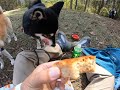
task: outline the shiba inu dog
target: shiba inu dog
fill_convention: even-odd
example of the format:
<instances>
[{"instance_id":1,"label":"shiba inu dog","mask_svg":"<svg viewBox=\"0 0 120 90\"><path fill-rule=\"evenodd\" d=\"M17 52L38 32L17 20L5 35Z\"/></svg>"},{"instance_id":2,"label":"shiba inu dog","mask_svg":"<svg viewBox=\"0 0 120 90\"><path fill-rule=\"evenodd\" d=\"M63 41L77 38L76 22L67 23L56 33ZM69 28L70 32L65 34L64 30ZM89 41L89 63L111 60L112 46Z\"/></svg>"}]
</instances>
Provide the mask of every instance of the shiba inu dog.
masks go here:
<instances>
[{"instance_id":1,"label":"shiba inu dog","mask_svg":"<svg viewBox=\"0 0 120 90\"><path fill-rule=\"evenodd\" d=\"M0 7L0 48L4 46L4 43L6 39L8 39L8 43L12 42L11 41L12 36L16 42L17 40L17 38L13 31L12 24L9 18L6 16L4 15L1 5Z\"/></svg>"},{"instance_id":2,"label":"shiba inu dog","mask_svg":"<svg viewBox=\"0 0 120 90\"><path fill-rule=\"evenodd\" d=\"M2 55L6 56L9 60L10 59L12 66L14 63L14 59L13 58L6 49L3 48L5 44L3 43L6 42L7 39L8 43L10 43L12 38L14 38L15 41L17 41L17 38L13 31L12 24L9 18L6 16L4 14L1 5L0 8L0 66L1 64L0 68L3 69L4 67L4 63L1 57L2 57Z\"/></svg>"},{"instance_id":3,"label":"shiba inu dog","mask_svg":"<svg viewBox=\"0 0 120 90\"><path fill-rule=\"evenodd\" d=\"M45 6L41 1L42 0L31 0L31 2L29 6L27 11L24 13L23 18L23 25L24 33L25 33L33 37L38 39L41 38L47 38L52 41L50 43L51 46L55 46L55 36L56 32L58 29L58 18L61 10L64 4L64 2L62 1L60 1L56 3L52 6L47 8Z\"/></svg>"}]
</instances>

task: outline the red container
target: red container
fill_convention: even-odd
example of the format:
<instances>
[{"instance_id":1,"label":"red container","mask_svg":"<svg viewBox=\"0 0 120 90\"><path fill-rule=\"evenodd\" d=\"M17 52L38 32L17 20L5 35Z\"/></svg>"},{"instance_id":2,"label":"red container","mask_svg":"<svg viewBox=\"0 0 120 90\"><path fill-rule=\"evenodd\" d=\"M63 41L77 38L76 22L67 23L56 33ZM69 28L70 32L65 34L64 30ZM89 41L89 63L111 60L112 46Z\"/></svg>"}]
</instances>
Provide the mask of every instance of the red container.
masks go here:
<instances>
[{"instance_id":1,"label":"red container","mask_svg":"<svg viewBox=\"0 0 120 90\"><path fill-rule=\"evenodd\" d=\"M72 34L72 39L76 41L78 41L80 38L78 34Z\"/></svg>"}]
</instances>

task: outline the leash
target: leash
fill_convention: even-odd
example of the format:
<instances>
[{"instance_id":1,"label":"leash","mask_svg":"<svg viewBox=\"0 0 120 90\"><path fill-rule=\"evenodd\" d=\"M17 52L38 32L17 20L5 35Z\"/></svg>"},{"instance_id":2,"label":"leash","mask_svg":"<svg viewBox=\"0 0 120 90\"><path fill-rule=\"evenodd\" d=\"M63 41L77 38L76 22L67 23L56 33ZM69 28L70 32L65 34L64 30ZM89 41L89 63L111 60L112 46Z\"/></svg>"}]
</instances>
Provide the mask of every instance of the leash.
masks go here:
<instances>
[{"instance_id":1,"label":"leash","mask_svg":"<svg viewBox=\"0 0 120 90\"><path fill-rule=\"evenodd\" d=\"M50 62L51 58L48 52L43 49L37 49L35 50L34 48L34 54L35 52L37 59L37 63L36 64L38 67L39 63L39 59L40 61L39 56L36 50L42 50L43 51L49 56L50 60L49 60Z\"/></svg>"}]
</instances>

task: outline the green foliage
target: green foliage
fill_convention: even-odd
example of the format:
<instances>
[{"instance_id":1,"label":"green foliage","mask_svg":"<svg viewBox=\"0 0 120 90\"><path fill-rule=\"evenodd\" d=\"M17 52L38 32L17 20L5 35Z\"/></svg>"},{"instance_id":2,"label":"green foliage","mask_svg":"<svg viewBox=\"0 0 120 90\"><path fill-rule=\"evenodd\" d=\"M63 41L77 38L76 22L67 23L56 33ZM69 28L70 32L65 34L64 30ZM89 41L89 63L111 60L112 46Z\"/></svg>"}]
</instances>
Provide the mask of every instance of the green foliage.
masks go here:
<instances>
[{"instance_id":1,"label":"green foliage","mask_svg":"<svg viewBox=\"0 0 120 90\"><path fill-rule=\"evenodd\" d=\"M79 7L78 5L77 10L84 11L84 4L79 4Z\"/></svg>"},{"instance_id":2,"label":"green foliage","mask_svg":"<svg viewBox=\"0 0 120 90\"><path fill-rule=\"evenodd\" d=\"M70 0L64 0L64 8L67 8L67 10L70 6Z\"/></svg>"},{"instance_id":3,"label":"green foliage","mask_svg":"<svg viewBox=\"0 0 120 90\"><path fill-rule=\"evenodd\" d=\"M96 13L98 11L95 9L96 8L91 7L87 8L86 12L87 11L89 13Z\"/></svg>"},{"instance_id":4,"label":"green foliage","mask_svg":"<svg viewBox=\"0 0 120 90\"><path fill-rule=\"evenodd\" d=\"M91 5L93 8L97 9L99 4L100 4L100 0L92 0Z\"/></svg>"},{"instance_id":5,"label":"green foliage","mask_svg":"<svg viewBox=\"0 0 120 90\"><path fill-rule=\"evenodd\" d=\"M118 1L117 2L117 17L119 17L120 19L120 0Z\"/></svg>"},{"instance_id":6,"label":"green foliage","mask_svg":"<svg viewBox=\"0 0 120 90\"><path fill-rule=\"evenodd\" d=\"M8 10L15 9L17 6L17 0L0 0L0 7L1 5L4 10Z\"/></svg>"},{"instance_id":7,"label":"green foliage","mask_svg":"<svg viewBox=\"0 0 120 90\"><path fill-rule=\"evenodd\" d=\"M108 17L109 13L109 10L107 8L103 7L100 12L100 15L103 16Z\"/></svg>"},{"instance_id":8,"label":"green foliage","mask_svg":"<svg viewBox=\"0 0 120 90\"><path fill-rule=\"evenodd\" d=\"M59 1L62 1L60 0L42 0L42 1L47 7L51 6L55 3Z\"/></svg>"},{"instance_id":9,"label":"green foliage","mask_svg":"<svg viewBox=\"0 0 120 90\"><path fill-rule=\"evenodd\" d=\"M85 11L89 13L97 13L99 11L100 13L99 14L103 16L108 16L109 10L112 8L113 4L113 0L107 0L102 7L103 7L102 9L100 8L101 2L103 0L88 0L87 7L85 8L85 0L78 0L77 6L76 10L83 11L85 10L83 9L86 9ZM23 4L21 5L19 1L20 0L0 0L0 5L1 5L3 9L8 10L10 10L18 8L18 7L21 8L27 7L29 3L29 0L25 0L25 4ZM72 0L42 0L43 3L48 7L59 1L64 1L64 8L69 9L70 9L70 1ZM120 17L120 0L116 0L116 5L115 7L117 11L117 16ZM73 0L72 7L73 11L74 10L76 5L74 4L76 4L75 1L77 0Z\"/></svg>"}]
</instances>

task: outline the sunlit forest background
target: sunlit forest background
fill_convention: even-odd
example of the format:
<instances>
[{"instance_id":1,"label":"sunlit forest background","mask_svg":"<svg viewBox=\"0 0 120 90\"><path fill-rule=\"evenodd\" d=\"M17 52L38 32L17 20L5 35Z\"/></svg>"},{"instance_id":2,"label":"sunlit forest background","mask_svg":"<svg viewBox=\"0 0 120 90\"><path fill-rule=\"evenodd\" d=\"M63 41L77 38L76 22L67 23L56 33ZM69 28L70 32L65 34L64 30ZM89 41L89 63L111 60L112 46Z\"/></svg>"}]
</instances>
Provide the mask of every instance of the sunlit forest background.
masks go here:
<instances>
[{"instance_id":1,"label":"sunlit forest background","mask_svg":"<svg viewBox=\"0 0 120 90\"><path fill-rule=\"evenodd\" d=\"M65 2L64 7L64 9L68 9L80 11L81 13L81 11L85 12L98 14L102 16L108 17L109 13L109 11L113 8L115 8L117 12L116 17L119 18L120 18L120 0L62 0ZM0 0L0 4L3 8L3 9L8 11L9 10L15 9L23 7L23 8L27 6L28 6L29 2L29 0ZM61 1L59 0L43 0L41 1L47 5L45 6L49 6L58 1Z\"/></svg>"},{"instance_id":2,"label":"sunlit forest background","mask_svg":"<svg viewBox=\"0 0 120 90\"><path fill-rule=\"evenodd\" d=\"M71 36L73 33L77 33L79 36L81 40L83 36L88 36L91 38L91 42L90 47L95 48L102 49L108 47L120 47L120 0L63 0L64 2L64 6L62 10L61 11L59 18L59 30L65 32L66 35L69 41L74 41ZM0 6L2 6L5 15L7 15L10 19L12 23L14 33L15 33L18 39L18 40L16 43L14 40L10 43L8 44L7 42L4 48L15 58L16 58L17 54L21 52L23 50L32 50L36 48L36 41L29 36L25 34L22 30L22 21L24 12L26 11L30 1L34 1L32 0L0 0ZM5 64L5 68L2 70L0 70L0 87L12 83L13 77L13 68L15 68L11 65L9 60L4 55L3 58ZM75 89L76 90L84 90L84 89L87 85L90 82L88 82L85 74L81 74L79 80L73 81L72 83ZM61 0L42 0L43 3L48 7L52 5L58 1L63 1ZM109 18L110 11L114 9L117 13L115 14L115 18ZM69 58L70 58L68 54L66 54Z\"/></svg>"}]
</instances>

